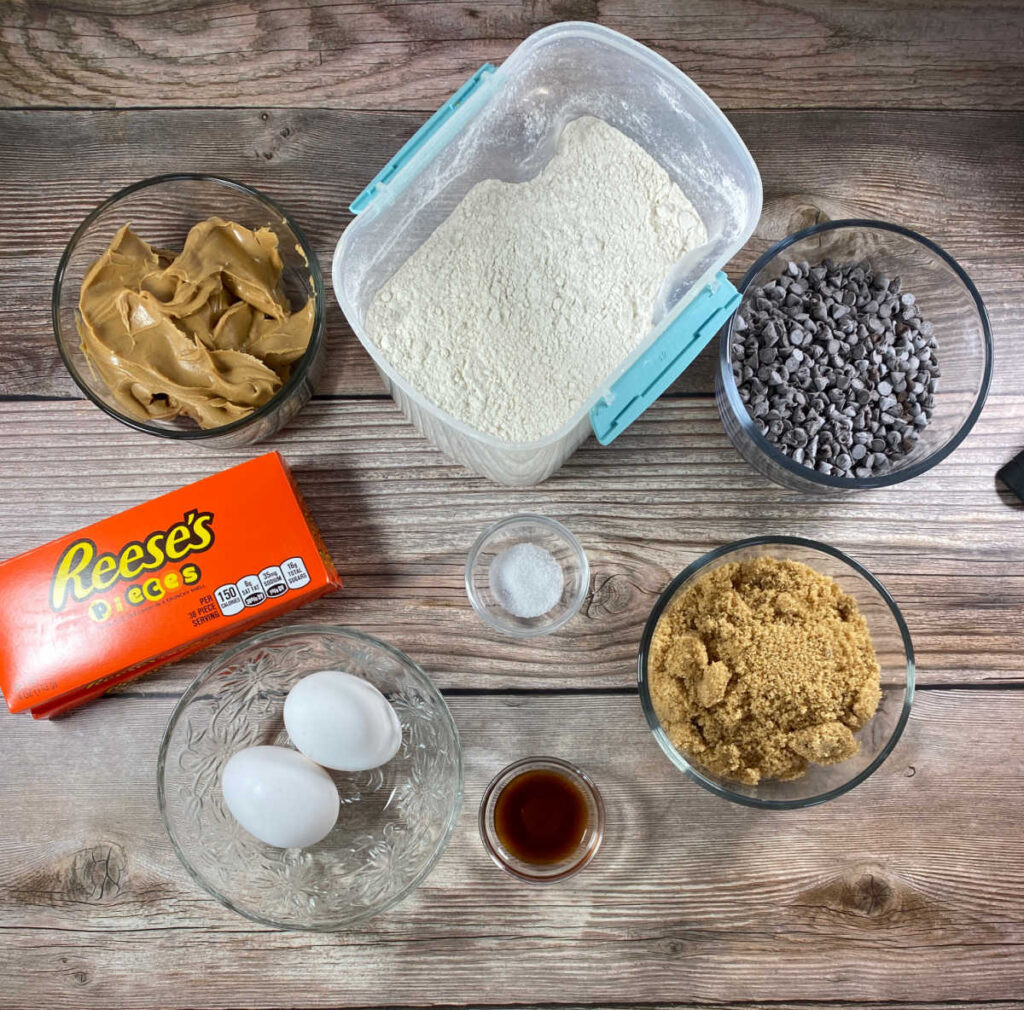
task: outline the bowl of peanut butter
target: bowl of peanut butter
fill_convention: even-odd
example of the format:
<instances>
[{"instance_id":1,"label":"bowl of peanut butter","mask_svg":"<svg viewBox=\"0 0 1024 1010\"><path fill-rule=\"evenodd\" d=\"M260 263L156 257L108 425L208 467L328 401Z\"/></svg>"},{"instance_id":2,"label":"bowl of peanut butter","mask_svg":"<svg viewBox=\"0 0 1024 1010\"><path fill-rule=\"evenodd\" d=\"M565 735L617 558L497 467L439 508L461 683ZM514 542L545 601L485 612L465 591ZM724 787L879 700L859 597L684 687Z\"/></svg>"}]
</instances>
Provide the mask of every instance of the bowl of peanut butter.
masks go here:
<instances>
[{"instance_id":1,"label":"bowl of peanut butter","mask_svg":"<svg viewBox=\"0 0 1024 1010\"><path fill-rule=\"evenodd\" d=\"M212 176L187 174L153 177L122 190L97 207L77 229L61 258L53 288L53 321L58 347L70 374L86 396L114 418L138 430L164 437L233 446L250 444L270 436L290 420L310 396L324 364L324 307L322 275L314 252L296 223L268 197L245 185Z\"/></svg>"}]
</instances>

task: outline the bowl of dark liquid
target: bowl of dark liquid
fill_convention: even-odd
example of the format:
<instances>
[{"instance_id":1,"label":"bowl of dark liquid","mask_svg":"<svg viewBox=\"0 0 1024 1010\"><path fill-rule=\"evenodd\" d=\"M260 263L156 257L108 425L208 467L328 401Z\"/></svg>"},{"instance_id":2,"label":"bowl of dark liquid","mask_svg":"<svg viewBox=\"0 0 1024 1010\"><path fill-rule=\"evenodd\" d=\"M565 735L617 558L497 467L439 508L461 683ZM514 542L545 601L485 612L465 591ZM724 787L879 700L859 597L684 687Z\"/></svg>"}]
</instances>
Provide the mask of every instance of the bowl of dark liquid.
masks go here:
<instances>
[{"instance_id":1,"label":"bowl of dark liquid","mask_svg":"<svg viewBox=\"0 0 1024 1010\"><path fill-rule=\"evenodd\" d=\"M493 779L485 791L480 807L479 824L482 841L489 855L500 868L520 879L537 883L554 882L575 874L592 860L601 843L604 829L604 807L599 791L588 775L579 768L557 758L540 757L521 760L506 767Z\"/></svg>"}]
</instances>

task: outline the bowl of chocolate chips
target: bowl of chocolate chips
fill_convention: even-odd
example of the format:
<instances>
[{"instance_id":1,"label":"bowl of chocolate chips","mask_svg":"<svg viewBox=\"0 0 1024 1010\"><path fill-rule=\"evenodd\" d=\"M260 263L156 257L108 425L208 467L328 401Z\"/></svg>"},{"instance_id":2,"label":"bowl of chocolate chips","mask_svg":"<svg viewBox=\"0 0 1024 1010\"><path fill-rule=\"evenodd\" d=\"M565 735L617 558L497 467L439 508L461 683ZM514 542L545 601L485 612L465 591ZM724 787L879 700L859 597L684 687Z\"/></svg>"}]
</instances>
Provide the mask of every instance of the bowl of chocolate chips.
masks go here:
<instances>
[{"instance_id":1,"label":"bowl of chocolate chips","mask_svg":"<svg viewBox=\"0 0 1024 1010\"><path fill-rule=\"evenodd\" d=\"M890 486L921 474L947 457L969 433L981 411L989 389L992 367L992 335L987 313L977 289L963 268L937 244L901 226L873 220L836 220L793 233L764 253L751 267L741 285L741 303L722 334L715 397L728 437L740 454L763 475L789 489L815 493Z\"/></svg>"}]
</instances>

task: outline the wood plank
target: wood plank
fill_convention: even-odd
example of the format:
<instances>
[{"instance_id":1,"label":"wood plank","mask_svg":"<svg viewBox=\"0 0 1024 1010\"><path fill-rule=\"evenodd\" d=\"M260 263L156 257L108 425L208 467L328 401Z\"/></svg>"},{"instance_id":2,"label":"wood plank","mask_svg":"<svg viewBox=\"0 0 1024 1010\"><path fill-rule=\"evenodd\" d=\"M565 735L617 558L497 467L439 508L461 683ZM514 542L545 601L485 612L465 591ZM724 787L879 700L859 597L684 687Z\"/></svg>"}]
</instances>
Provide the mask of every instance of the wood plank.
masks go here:
<instances>
[{"instance_id":1,"label":"wood plank","mask_svg":"<svg viewBox=\"0 0 1024 1010\"><path fill-rule=\"evenodd\" d=\"M1024 69L1018 44L1024 29L1024 11L1012 0L909 0L872 4L818 3L813 0L694 0L683 7L669 0L561 0L404 3L299 1L283 6L267 0L231 0L182 9L180 3L107 0L40 4L19 0L0 7L0 102L7 106L267 105L433 110L485 61L501 62L526 35L557 20L593 20L642 40L689 74L724 108L835 107L1021 108L1024 101Z\"/></svg>"},{"instance_id":2,"label":"wood plank","mask_svg":"<svg viewBox=\"0 0 1024 1010\"><path fill-rule=\"evenodd\" d=\"M8 557L110 514L238 462L263 449L279 449L290 462L347 585L341 593L308 606L287 620L328 621L360 627L406 650L446 687L626 686L634 682L636 650L647 615L670 578L711 547L755 534L785 533L825 540L845 550L876 573L907 614L923 683L1020 682L1024 627L1016 617L1024 606L1022 506L994 482L995 469L1020 449L1024 404L1019 396L992 396L974 432L948 461L911 482L878 492L821 500L778 489L750 469L728 444L713 404L709 399L664 399L608 448L589 441L553 479L536 488L505 488L472 476L421 440L389 401L314 401L281 436L253 450L222 451L174 445L124 429L85 401L0 403L3 491L0 507L0 557ZM464 558L479 532L504 515L530 511L561 518L580 537L593 567L592 591L581 614L559 633L522 644L489 631L470 609L463 587ZM213 657L208 653L147 677L130 688L133 692L177 691Z\"/></svg>"},{"instance_id":3,"label":"wood plank","mask_svg":"<svg viewBox=\"0 0 1024 1010\"><path fill-rule=\"evenodd\" d=\"M338 237L351 218L346 208L362 187L423 120L419 115L294 110L282 111L229 110L157 112L0 112L0 334L19 345L0 375L0 395L78 395L56 352L50 318L50 294L55 267L72 232L93 206L121 186L145 177L175 170L207 171L253 184L279 200L305 228L326 270ZM812 222L847 216L879 217L911 226L944 245L972 274L988 305L998 343L997 389L1019 389L1024 381L1024 362L1012 349L1024 338L1018 303L1024 276L1018 238L1024 231L1024 194L1017 169L1024 159L1024 115L874 112L738 113L732 117L760 167L765 187L765 211L756 234L727 270L737 283L753 259L773 242ZM320 390L329 394L380 393L384 390L369 358L348 327L332 295L328 307L329 366ZM714 354L709 350L692 366L675 388L685 392L711 392ZM74 172L68 177L68 152L74 152Z\"/></svg>"},{"instance_id":4,"label":"wood plank","mask_svg":"<svg viewBox=\"0 0 1024 1010\"><path fill-rule=\"evenodd\" d=\"M451 702L466 754L466 802L452 844L425 885L395 910L355 931L323 935L264 930L223 909L188 880L161 831L153 784L156 750L172 699L111 699L57 725L8 718L0 738L0 798L5 820L0 842L0 1007L155 1008L465 1004L578 1004L799 1002L910 1004L957 1000L1018 1002L1024 989L1024 848L1019 829L1024 813L1019 727L1024 717L1024 691L921 692L901 744L877 774L846 797L814 809L772 815L730 805L683 778L661 755L646 729L635 697L455 697ZM607 801L607 842L590 868L564 885L530 888L503 876L489 861L476 837L475 810L485 783L506 761L535 752L562 754L591 772Z\"/></svg>"}]
</instances>

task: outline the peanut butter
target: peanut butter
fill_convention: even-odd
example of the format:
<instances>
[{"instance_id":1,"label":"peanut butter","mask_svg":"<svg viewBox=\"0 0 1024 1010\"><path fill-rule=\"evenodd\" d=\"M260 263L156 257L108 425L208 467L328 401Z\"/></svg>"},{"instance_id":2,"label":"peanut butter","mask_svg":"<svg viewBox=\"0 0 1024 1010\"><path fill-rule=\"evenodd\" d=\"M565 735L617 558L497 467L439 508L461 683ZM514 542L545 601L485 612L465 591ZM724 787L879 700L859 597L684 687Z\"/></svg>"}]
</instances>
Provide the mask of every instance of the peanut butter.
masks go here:
<instances>
[{"instance_id":1,"label":"peanut butter","mask_svg":"<svg viewBox=\"0 0 1024 1010\"><path fill-rule=\"evenodd\" d=\"M213 217L192 227L179 254L154 249L125 225L84 277L80 294L78 327L85 357L125 413L141 420L168 419L185 414L206 430L247 416L271 398L288 378L291 365L305 353L312 333L314 314L313 298L294 314L281 286L282 265L276 235L267 227L254 231L235 223Z\"/></svg>"}]
</instances>

